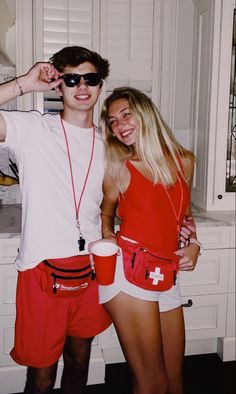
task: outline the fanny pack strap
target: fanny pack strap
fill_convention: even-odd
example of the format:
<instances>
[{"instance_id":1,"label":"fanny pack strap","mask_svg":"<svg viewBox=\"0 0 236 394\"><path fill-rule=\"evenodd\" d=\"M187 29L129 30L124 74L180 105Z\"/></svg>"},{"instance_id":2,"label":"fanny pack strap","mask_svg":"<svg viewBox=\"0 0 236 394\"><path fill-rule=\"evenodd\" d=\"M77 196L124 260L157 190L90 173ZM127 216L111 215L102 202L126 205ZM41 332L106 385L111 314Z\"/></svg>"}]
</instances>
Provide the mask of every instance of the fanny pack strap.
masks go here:
<instances>
[{"instance_id":1,"label":"fanny pack strap","mask_svg":"<svg viewBox=\"0 0 236 394\"><path fill-rule=\"evenodd\" d=\"M91 280L92 278L93 280L92 271L91 271L87 273L82 275L70 277L56 274L56 273L53 272L50 274L53 278L55 282L56 279L73 280L85 278L91 276Z\"/></svg>"},{"instance_id":2,"label":"fanny pack strap","mask_svg":"<svg viewBox=\"0 0 236 394\"><path fill-rule=\"evenodd\" d=\"M52 291L55 295L57 292L57 280L73 281L78 280L79 280L90 277L92 281L93 280L95 279L95 275L94 275L92 270L90 264L89 264L82 268L72 269L68 269L57 267L47 261L49 260L43 260L43 263L48 267L55 271L53 271L49 273L50 275L53 279ZM73 275L74 274L80 274L78 273L83 273L80 275L68 276L68 273L69 274ZM57 273L57 272L61 273L61 275ZM62 273L67 274L67 275L62 275L64 274ZM87 272L83 274L86 270Z\"/></svg>"},{"instance_id":3,"label":"fanny pack strap","mask_svg":"<svg viewBox=\"0 0 236 394\"><path fill-rule=\"evenodd\" d=\"M51 268L56 270L60 272L73 273L82 272L90 268L91 268L89 263L88 265L84 267L79 269L80 268L76 269L67 269L61 268L54 266L50 263L49 264L48 260L43 260L44 264Z\"/></svg>"},{"instance_id":4,"label":"fanny pack strap","mask_svg":"<svg viewBox=\"0 0 236 394\"><path fill-rule=\"evenodd\" d=\"M168 256L169 257L160 256L158 253L151 251L146 247L140 243L139 242L135 242L129 241L123 238L121 234L117 231L117 238L118 244L122 249L122 245L123 246L129 249L133 254L131 261L131 264L133 267L137 252L140 251L145 251L150 255L155 258L157 258L164 261L166 260L171 262L172 265L173 263L173 269L175 269L178 273L179 267L178 263L178 259L177 255L175 259L173 259Z\"/></svg>"}]
</instances>

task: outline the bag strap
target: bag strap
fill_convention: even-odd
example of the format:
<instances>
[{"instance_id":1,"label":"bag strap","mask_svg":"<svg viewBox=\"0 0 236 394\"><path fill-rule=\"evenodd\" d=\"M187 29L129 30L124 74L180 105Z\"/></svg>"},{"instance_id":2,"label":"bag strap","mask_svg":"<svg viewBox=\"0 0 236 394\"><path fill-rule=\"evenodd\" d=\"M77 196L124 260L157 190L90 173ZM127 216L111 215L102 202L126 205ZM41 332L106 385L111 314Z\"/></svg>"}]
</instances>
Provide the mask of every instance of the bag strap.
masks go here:
<instances>
[{"instance_id":1,"label":"bag strap","mask_svg":"<svg viewBox=\"0 0 236 394\"><path fill-rule=\"evenodd\" d=\"M118 231L117 236L118 245L122 248L122 247L127 248L131 251L132 251L135 256L139 251L148 253L150 255L154 258L157 258L164 261L169 261L175 265L178 265L179 257L173 253L166 253L166 256L162 256L156 252L150 251L149 249L139 242L135 243L130 242L122 238L121 234Z\"/></svg>"},{"instance_id":2,"label":"bag strap","mask_svg":"<svg viewBox=\"0 0 236 394\"><path fill-rule=\"evenodd\" d=\"M90 268L91 269L90 263L86 266L82 268L78 269L69 269L59 268L55 266L54 266L51 264L46 260L43 260L44 264L51 268L56 270L60 272L74 273L81 272L82 272Z\"/></svg>"},{"instance_id":3,"label":"bag strap","mask_svg":"<svg viewBox=\"0 0 236 394\"><path fill-rule=\"evenodd\" d=\"M147 253L154 258L158 258L159 260L168 261L172 263L177 263L178 261L178 257L177 254L175 258L168 257L167 255L167 257L163 257L158 254L158 253L150 251L149 249L142 247L138 248L142 251Z\"/></svg>"},{"instance_id":4,"label":"bag strap","mask_svg":"<svg viewBox=\"0 0 236 394\"><path fill-rule=\"evenodd\" d=\"M69 280L73 280L85 278L91 276L91 277L93 281L92 272L93 271L89 272L85 274L77 276L71 277L60 275L59 275L54 272L53 271L50 275L54 278L54 280L58 279Z\"/></svg>"}]
</instances>

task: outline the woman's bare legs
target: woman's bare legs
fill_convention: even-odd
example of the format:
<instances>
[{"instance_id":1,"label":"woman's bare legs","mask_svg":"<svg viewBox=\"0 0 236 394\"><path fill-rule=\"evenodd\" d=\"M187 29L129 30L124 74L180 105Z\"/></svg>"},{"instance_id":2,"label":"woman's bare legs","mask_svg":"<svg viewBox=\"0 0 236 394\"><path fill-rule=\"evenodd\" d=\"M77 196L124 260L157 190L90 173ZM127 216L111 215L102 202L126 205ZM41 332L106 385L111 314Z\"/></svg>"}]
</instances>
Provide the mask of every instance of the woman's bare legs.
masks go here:
<instances>
[{"instance_id":1,"label":"woman's bare legs","mask_svg":"<svg viewBox=\"0 0 236 394\"><path fill-rule=\"evenodd\" d=\"M157 302L151 302L138 299L121 292L104 306L110 315L114 323L125 357L131 368L133 379L134 394L168 394L168 384L162 344L159 307Z\"/></svg>"},{"instance_id":2,"label":"woman's bare legs","mask_svg":"<svg viewBox=\"0 0 236 394\"><path fill-rule=\"evenodd\" d=\"M185 346L185 331L184 326L183 311L181 306L172 310L165 312L161 312L160 315L162 338L165 362L168 378L168 394L183 394L183 366Z\"/></svg>"}]
</instances>

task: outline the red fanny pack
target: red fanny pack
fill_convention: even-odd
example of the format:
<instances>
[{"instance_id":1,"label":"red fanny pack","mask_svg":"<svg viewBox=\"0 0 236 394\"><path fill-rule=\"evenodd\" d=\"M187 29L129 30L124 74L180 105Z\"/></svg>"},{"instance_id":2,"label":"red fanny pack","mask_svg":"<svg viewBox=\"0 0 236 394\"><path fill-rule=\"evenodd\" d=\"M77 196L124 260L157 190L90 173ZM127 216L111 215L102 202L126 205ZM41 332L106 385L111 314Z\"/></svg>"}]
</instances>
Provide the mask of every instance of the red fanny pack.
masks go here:
<instances>
[{"instance_id":1,"label":"red fanny pack","mask_svg":"<svg viewBox=\"0 0 236 394\"><path fill-rule=\"evenodd\" d=\"M158 291L164 291L169 290L172 286L176 284L176 277L179 267L179 257L173 253L169 252L161 253L152 252L138 243L133 243L122 238L118 235L117 243L118 243L122 250L124 271L126 279L133 284L147 290Z\"/></svg>"},{"instance_id":2,"label":"red fanny pack","mask_svg":"<svg viewBox=\"0 0 236 394\"><path fill-rule=\"evenodd\" d=\"M88 255L83 256L73 256L68 258L62 259L45 260L38 266L41 271L41 286L42 290L46 291L49 295L62 297L73 296L83 292L88 286L90 281L93 279L93 275L90 264L89 260Z\"/></svg>"}]
</instances>

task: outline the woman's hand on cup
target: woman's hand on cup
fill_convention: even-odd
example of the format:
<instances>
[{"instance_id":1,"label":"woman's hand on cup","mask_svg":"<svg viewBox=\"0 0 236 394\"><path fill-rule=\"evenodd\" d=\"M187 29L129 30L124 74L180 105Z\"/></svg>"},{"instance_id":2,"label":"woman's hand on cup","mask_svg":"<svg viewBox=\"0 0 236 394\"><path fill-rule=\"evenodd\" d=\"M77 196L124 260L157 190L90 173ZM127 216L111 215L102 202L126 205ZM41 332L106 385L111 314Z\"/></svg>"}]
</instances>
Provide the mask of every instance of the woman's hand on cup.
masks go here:
<instances>
[{"instance_id":1,"label":"woman's hand on cup","mask_svg":"<svg viewBox=\"0 0 236 394\"><path fill-rule=\"evenodd\" d=\"M95 273L95 267L93 257L92 251L91 251L93 246L97 244L106 242L111 243L117 244L116 238L112 237L112 238L101 239L99 240L93 241L88 244L88 249L90 262L91 268ZM119 249L117 254L120 254Z\"/></svg>"},{"instance_id":2,"label":"woman's hand on cup","mask_svg":"<svg viewBox=\"0 0 236 394\"><path fill-rule=\"evenodd\" d=\"M103 285L111 285L114 281L116 265L116 261L117 255L119 251L119 248L117 244L116 239L104 239L96 241L89 243L88 249L90 258L91 267L94 273L96 271L96 280L98 284Z\"/></svg>"}]
</instances>

